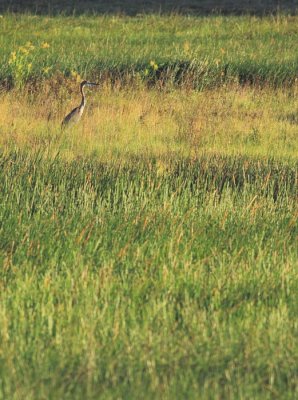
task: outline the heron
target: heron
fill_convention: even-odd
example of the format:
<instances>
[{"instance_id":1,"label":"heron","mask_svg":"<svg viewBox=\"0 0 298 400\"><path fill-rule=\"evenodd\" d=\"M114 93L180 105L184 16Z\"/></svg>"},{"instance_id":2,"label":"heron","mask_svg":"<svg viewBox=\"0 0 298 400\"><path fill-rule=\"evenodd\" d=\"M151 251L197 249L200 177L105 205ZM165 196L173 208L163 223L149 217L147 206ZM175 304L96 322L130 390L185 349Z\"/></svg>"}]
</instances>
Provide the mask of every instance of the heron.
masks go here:
<instances>
[{"instance_id":1,"label":"heron","mask_svg":"<svg viewBox=\"0 0 298 400\"><path fill-rule=\"evenodd\" d=\"M81 104L77 107L73 109L70 113L66 115L62 122L62 127L66 127L68 125L75 123L77 123L80 119L83 113L86 104L86 100L84 90L85 87L88 87L99 86L99 84L91 82L85 80L80 83L80 92L82 97Z\"/></svg>"}]
</instances>

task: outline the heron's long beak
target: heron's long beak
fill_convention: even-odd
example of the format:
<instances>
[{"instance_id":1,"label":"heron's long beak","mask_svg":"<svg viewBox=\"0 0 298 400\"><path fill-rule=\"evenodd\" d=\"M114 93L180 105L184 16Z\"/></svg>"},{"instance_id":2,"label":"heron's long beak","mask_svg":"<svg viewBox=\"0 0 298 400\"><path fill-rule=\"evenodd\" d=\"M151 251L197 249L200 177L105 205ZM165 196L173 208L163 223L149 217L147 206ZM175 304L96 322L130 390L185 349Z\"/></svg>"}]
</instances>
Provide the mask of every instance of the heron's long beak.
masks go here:
<instances>
[{"instance_id":1,"label":"heron's long beak","mask_svg":"<svg viewBox=\"0 0 298 400\"><path fill-rule=\"evenodd\" d=\"M99 86L99 84L91 82L87 82L86 85L87 86Z\"/></svg>"}]
</instances>

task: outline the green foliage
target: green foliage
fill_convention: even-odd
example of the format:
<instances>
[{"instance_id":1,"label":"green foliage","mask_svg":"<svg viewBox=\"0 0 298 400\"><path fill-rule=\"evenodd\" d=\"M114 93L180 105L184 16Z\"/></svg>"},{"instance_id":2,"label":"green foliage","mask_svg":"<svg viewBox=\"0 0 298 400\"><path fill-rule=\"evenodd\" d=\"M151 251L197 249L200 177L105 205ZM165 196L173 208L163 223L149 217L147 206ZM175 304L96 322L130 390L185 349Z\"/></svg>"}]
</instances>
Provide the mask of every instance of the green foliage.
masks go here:
<instances>
[{"instance_id":1,"label":"green foliage","mask_svg":"<svg viewBox=\"0 0 298 400\"><path fill-rule=\"evenodd\" d=\"M134 158L126 162L102 163L83 159L66 162L59 158L47 159L44 154L16 152L2 153L0 160L1 209L0 331L0 398L52 399L111 398L240 398L271 399L273 393L277 398L291 399L297 395L297 295L297 185L297 163L284 164L273 160L254 160L242 157L203 156L195 160L159 160Z\"/></svg>"},{"instance_id":2,"label":"green foliage","mask_svg":"<svg viewBox=\"0 0 298 400\"><path fill-rule=\"evenodd\" d=\"M130 78L140 75L144 79L152 80L152 75L161 81L170 80L178 84L186 83L194 87L203 88L230 82L250 83L280 85L284 83L292 84L298 76L298 44L297 16L280 16L260 18L252 17L218 17L201 18L177 16L140 16L133 18L114 16L95 16L67 17L59 16L54 18L24 15L6 14L0 20L0 55L3 62L0 68L0 76L2 80L11 80L17 85L18 78L7 63L11 53L28 41L38 48L43 41L51 46L45 51L36 52L35 61L32 70L21 75L22 80L47 76L44 68L51 68L51 73L61 73L66 76L74 72L86 77L98 78L102 76L109 76L123 80L128 74ZM158 68L156 69L149 65L152 60Z\"/></svg>"},{"instance_id":3,"label":"green foliage","mask_svg":"<svg viewBox=\"0 0 298 400\"><path fill-rule=\"evenodd\" d=\"M41 55L40 50L48 49L50 47L48 43L44 42L40 46L36 47L30 40L23 46L19 46L16 50L11 52L8 62L10 78L11 78L13 83L16 87L16 88L21 89L34 75L47 77L52 67L41 67L40 62ZM47 60L47 57L45 57L43 62Z\"/></svg>"}]
</instances>

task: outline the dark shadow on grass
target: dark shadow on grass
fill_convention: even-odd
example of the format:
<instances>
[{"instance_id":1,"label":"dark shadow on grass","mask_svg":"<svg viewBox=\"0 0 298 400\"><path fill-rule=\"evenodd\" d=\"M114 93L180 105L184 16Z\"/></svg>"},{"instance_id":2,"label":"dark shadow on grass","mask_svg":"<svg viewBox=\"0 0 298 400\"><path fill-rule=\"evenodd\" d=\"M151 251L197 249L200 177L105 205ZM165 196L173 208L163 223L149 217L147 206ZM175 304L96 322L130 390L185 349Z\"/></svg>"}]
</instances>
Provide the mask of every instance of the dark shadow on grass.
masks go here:
<instances>
[{"instance_id":1,"label":"dark shadow on grass","mask_svg":"<svg viewBox=\"0 0 298 400\"><path fill-rule=\"evenodd\" d=\"M20 184L28 185L28 175L32 176L30 183L34 186L35 182L39 180L48 188L55 192L60 190L62 176L67 184L66 190L84 191L86 186L86 176L89 184L97 191L98 199L109 195L109 202L114 201L111 195L121 180L125 183L134 182L137 188L141 181L143 188L154 185L157 196L161 183L165 184L178 196L186 190L190 190L198 199L208 193L213 193L216 201L220 202L225 191L240 193L246 190L259 196L282 202L297 198L297 187L296 182L298 165L296 161L287 163L272 158L267 159L236 155L232 156L216 154L201 155L196 158L180 158L176 152L161 159L165 166L165 173L161 177L158 172L158 166L159 158L141 155L132 155L125 158L122 162L113 164L99 161L96 156L93 160L90 156L80 157L71 161L66 161L58 155L54 159L48 156L47 149L42 147L33 151L29 150L13 150L9 153L0 151L0 171L5 171L13 165L15 178L20 180ZM125 196L125 188L122 192Z\"/></svg>"},{"instance_id":2,"label":"dark shadow on grass","mask_svg":"<svg viewBox=\"0 0 298 400\"><path fill-rule=\"evenodd\" d=\"M247 1L235 0L141 0L137 1L125 0L51 0L0 0L0 12L29 12L34 14L49 15L64 14L68 15L85 13L106 14L115 14L134 15L146 13L160 13L162 14L175 13L187 15L198 15L221 14L229 15L250 14L257 15L274 14L278 12L297 14L298 8L298 0L251 0Z\"/></svg>"}]
</instances>

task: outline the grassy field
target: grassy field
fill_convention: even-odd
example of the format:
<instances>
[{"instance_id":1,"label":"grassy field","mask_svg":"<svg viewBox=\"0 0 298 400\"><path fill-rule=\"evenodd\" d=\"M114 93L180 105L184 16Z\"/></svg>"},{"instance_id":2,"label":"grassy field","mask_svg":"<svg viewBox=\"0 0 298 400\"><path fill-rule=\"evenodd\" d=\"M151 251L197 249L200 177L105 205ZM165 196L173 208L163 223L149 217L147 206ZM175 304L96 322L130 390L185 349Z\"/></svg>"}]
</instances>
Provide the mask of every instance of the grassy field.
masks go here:
<instances>
[{"instance_id":1,"label":"grassy field","mask_svg":"<svg viewBox=\"0 0 298 400\"><path fill-rule=\"evenodd\" d=\"M0 108L0 400L67 399L296 399L298 395L298 300L298 224L298 184L297 17L280 15L260 18L246 16L232 17L141 16L133 18L118 16L55 17L5 14L0 20L1 85ZM79 103L78 83L82 78L98 79L101 84L98 90L88 90L85 114L77 126L64 131L59 128L63 116Z\"/></svg>"},{"instance_id":2,"label":"grassy field","mask_svg":"<svg viewBox=\"0 0 298 400\"><path fill-rule=\"evenodd\" d=\"M226 83L248 83L278 85L292 85L298 77L298 17L281 15L259 18L246 16L240 17L222 17L199 18L174 15L166 17L153 15L143 15L134 18L118 16L44 17L33 15L16 15L6 14L0 20L0 54L2 61L0 68L0 78L3 84L21 86L28 81L46 79L54 75L70 76L76 74L89 78L102 79L108 76L115 80L142 80L150 83L161 82L171 82L179 85L183 84L196 88L220 86Z\"/></svg>"},{"instance_id":3,"label":"grassy field","mask_svg":"<svg viewBox=\"0 0 298 400\"><path fill-rule=\"evenodd\" d=\"M297 393L297 162L287 165L271 160L252 160L246 157L202 156L195 160L177 158L165 165L151 159L135 158L125 164L83 160L68 162L46 158L43 153L11 151L1 154L1 310L0 319L1 351L1 398L51 399L112 398L225 398L294 399Z\"/></svg>"},{"instance_id":4,"label":"grassy field","mask_svg":"<svg viewBox=\"0 0 298 400\"><path fill-rule=\"evenodd\" d=\"M69 131L61 132L60 125L63 118L72 108L79 104L78 86L76 82L68 82L67 86L59 86L59 82L49 82L42 84L38 92L31 93L29 88L20 92L15 89L3 95L0 100L1 113L0 118L0 145L5 148L45 149L54 156L58 151L60 156L67 160L83 157L99 158L106 161L130 160L133 156L166 160L173 157L185 157L196 158L202 154L216 154L281 159L285 162L297 159L298 150L297 131L297 87L285 90L268 88L260 90L255 88L235 86L214 90L196 91L181 89L160 90L155 88L149 90L145 85L129 88L117 88L110 84L104 84L97 90L88 90L86 112L80 124Z\"/></svg>"}]
</instances>

